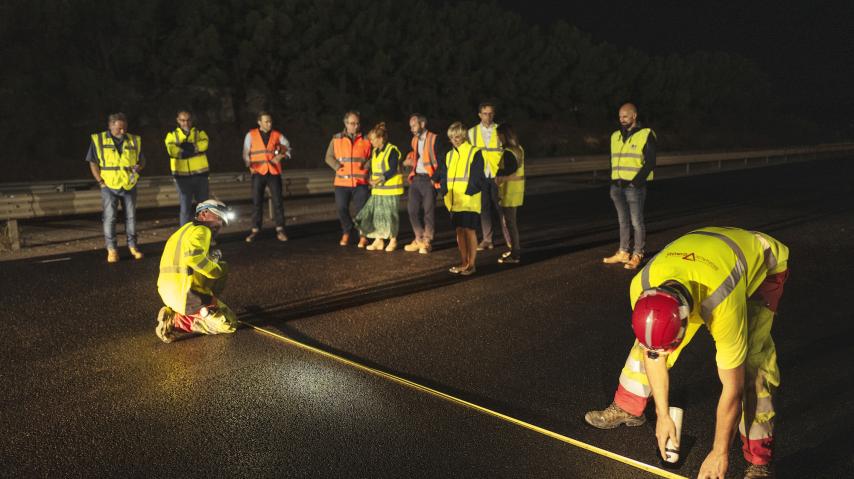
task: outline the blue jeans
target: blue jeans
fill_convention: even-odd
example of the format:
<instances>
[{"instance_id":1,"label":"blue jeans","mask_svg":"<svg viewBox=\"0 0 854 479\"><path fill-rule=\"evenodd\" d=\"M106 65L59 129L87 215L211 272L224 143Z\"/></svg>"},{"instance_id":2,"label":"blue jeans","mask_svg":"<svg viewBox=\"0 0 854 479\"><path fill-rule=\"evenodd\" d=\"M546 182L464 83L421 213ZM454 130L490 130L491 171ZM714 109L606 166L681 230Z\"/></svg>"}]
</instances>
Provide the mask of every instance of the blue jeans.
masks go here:
<instances>
[{"instance_id":1,"label":"blue jeans","mask_svg":"<svg viewBox=\"0 0 854 479\"><path fill-rule=\"evenodd\" d=\"M125 231L127 235L127 243L129 247L137 247L137 240L135 228L135 205L137 193L135 187L129 191L121 190L112 190L105 187L100 189L102 201L103 212L102 221L106 247L113 250L117 249L116 232L115 228L118 204L121 200L125 214Z\"/></svg>"},{"instance_id":2,"label":"blue jeans","mask_svg":"<svg viewBox=\"0 0 854 479\"><path fill-rule=\"evenodd\" d=\"M633 253L641 255L644 253L645 241L644 206L646 194L646 186L637 187L631 186L622 187L615 185L610 186L610 196L615 206L618 216L620 236L620 251L629 252L631 227L634 231L634 246Z\"/></svg>"},{"instance_id":3,"label":"blue jeans","mask_svg":"<svg viewBox=\"0 0 854 479\"><path fill-rule=\"evenodd\" d=\"M176 176L174 177L179 195L180 208L179 219L179 225L182 226L192 220L195 215L195 211L192 207L194 201L198 203L209 199L209 185L208 174L201 174L185 176Z\"/></svg>"},{"instance_id":4,"label":"blue jeans","mask_svg":"<svg viewBox=\"0 0 854 479\"><path fill-rule=\"evenodd\" d=\"M334 191L337 210L343 234L349 234L353 227L353 221L350 212L349 205L352 200L356 215L362 209L370 196L370 191L367 185L359 185L355 187L347 187L335 186Z\"/></svg>"}]
</instances>

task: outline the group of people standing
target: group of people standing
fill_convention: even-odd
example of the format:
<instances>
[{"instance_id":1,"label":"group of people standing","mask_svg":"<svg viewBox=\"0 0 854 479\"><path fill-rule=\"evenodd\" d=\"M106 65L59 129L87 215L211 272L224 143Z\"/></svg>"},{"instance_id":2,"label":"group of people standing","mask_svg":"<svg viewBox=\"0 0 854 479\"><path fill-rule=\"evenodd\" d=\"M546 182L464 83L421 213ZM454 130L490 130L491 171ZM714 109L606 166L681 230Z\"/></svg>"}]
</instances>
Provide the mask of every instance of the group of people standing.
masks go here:
<instances>
[{"instance_id":1,"label":"group of people standing","mask_svg":"<svg viewBox=\"0 0 854 479\"><path fill-rule=\"evenodd\" d=\"M335 170L334 195L342 231L339 244L346 247L358 231L358 247L371 251L396 251L400 226L399 209L405 183L409 184L408 211L415 239L403 247L406 252L431 253L434 238L437 200L442 198L451 215L461 256L460 264L449 269L452 273L467 275L474 272L476 252L493 248L494 225L501 224L508 251L499 258L500 263L519 263L521 250L515 210L523 203L525 186L524 165L525 154L512 127L494 123L495 105L483 102L479 108L480 123L466 130L458 121L447 130L447 136L428 130L426 117L415 112L408 120L412 136L409 153L404 157L399 148L389 142L386 123L378 123L363 137L358 111L347 111L343 117L344 129L332 137L325 156L325 163ZM122 113L109 116L107 131L93 134L87 158L93 177L100 184L104 211L103 220L108 262L119 261L115 231L117 203L123 201L129 250L136 260L144 256L137 246L135 226L136 183L145 164L140 137L127 133L127 119ZM262 111L257 117L258 126L245 134L242 157L251 174L253 212L251 229L244 241L253 242L261 231L264 194L269 189L277 240L287 241L282 193L282 162L292 157L291 144L282 133L274 129L272 114ZM182 109L176 116L177 127L166 134L165 143L180 202L179 224L184 225L193 219L193 206L209 198L208 134L194 126L191 112ZM476 231L482 229L482 241L477 242Z\"/></svg>"},{"instance_id":2,"label":"group of people standing","mask_svg":"<svg viewBox=\"0 0 854 479\"><path fill-rule=\"evenodd\" d=\"M493 248L493 224L500 221L508 250L499 259L499 263L519 263L521 250L515 210L522 205L524 197L524 151L512 126L494 124L495 106L484 102L479 109L481 122L468 130L458 121L447 129L447 141L427 127L427 119L416 112L409 117L409 124L412 137L409 153L404 157L399 148L389 142L386 123L377 123L364 138L360 129L360 113L347 111L343 118L344 130L334 135L327 149L325 161L335 172L335 199L342 232L338 245L347 246L358 231L358 247L371 251L394 251L398 248L399 204L404 191L404 174L409 185L408 212L415 239L403 247L406 252L430 253L435 233L435 213L438 198L443 198L454 226L461 259L460 264L450 268L450 273L468 275L474 273L476 251ZM477 243L476 229L482 229L482 241ZM351 217L351 204L357 214Z\"/></svg>"}]
</instances>

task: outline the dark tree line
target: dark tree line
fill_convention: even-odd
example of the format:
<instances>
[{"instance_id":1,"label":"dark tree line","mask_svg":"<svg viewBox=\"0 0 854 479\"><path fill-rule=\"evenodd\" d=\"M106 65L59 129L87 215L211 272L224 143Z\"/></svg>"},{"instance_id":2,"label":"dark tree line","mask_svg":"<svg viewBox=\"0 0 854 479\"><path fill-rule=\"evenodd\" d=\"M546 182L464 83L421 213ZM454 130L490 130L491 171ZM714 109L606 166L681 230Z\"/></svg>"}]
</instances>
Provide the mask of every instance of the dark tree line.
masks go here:
<instances>
[{"instance_id":1,"label":"dark tree line","mask_svg":"<svg viewBox=\"0 0 854 479\"><path fill-rule=\"evenodd\" d=\"M294 142L303 168L317 166L330 134L340 128L340 113L351 108L360 109L367 119L384 119L400 126L398 135L404 140L406 114L421 111L443 126L456 118L474 124L476 104L487 98L499 103L499 118L518 124L534 154L555 154L607 148L607 132L614 127L617 107L628 99L639 105L643 119L656 127L671 149L767 142L766 134L784 131L772 107L769 84L754 63L722 52L660 57L596 42L563 20L544 27L533 25L492 3L371 0L154 0L134 3L114 0L12 1L0 6L3 70L0 89L4 167L37 158L43 166L0 181L86 175L80 164L89 133L103 129L107 113L122 110L131 117L131 131L142 132L150 164L166 165L161 136L174 125L175 110L182 106L196 111L198 123L212 133L212 162L230 170L239 169L240 140L260 109L272 110L278 124ZM165 174L165 165L154 171Z\"/></svg>"}]
</instances>

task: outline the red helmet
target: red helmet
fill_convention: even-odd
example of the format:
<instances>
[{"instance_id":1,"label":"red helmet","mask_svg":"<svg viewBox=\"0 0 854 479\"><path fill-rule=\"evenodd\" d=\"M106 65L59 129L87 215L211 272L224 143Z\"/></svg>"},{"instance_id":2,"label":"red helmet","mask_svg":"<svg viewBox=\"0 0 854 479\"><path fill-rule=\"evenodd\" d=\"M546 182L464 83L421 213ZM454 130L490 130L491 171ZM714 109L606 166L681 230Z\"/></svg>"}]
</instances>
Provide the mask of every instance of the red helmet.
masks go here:
<instances>
[{"instance_id":1,"label":"red helmet","mask_svg":"<svg viewBox=\"0 0 854 479\"><path fill-rule=\"evenodd\" d=\"M635 334L639 342L646 348L652 350L671 351L677 348L683 339L690 309L685 299L679 294L667 288L653 288L643 292L635 304L632 316L632 323Z\"/></svg>"}]
</instances>

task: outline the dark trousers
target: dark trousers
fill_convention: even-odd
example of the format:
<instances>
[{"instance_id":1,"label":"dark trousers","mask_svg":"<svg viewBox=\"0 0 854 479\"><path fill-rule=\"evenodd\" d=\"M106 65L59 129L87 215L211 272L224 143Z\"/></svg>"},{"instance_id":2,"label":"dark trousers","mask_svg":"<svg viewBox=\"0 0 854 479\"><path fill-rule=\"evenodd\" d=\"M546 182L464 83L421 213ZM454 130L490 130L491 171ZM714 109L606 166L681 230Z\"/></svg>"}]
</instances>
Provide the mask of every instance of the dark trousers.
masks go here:
<instances>
[{"instance_id":1,"label":"dark trousers","mask_svg":"<svg viewBox=\"0 0 854 479\"><path fill-rule=\"evenodd\" d=\"M415 174L409 189L407 209L415 237L415 241L421 241L432 242L434 234L436 199L436 190L428 176Z\"/></svg>"},{"instance_id":2,"label":"dark trousers","mask_svg":"<svg viewBox=\"0 0 854 479\"><path fill-rule=\"evenodd\" d=\"M359 185L355 187L343 187L337 186L334 188L335 200L339 219L343 234L349 234L353 227L353 220L350 213L350 202L352 201L356 215L362 209L370 196L370 191L367 185Z\"/></svg>"},{"instance_id":3,"label":"dark trousers","mask_svg":"<svg viewBox=\"0 0 854 479\"><path fill-rule=\"evenodd\" d=\"M284 228L285 224L283 205L281 175L262 174L252 174L253 229L261 229L263 221L263 210L264 194L265 188L269 188L270 194L273 204L273 214L277 229Z\"/></svg>"},{"instance_id":4,"label":"dark trousers","mask_svg":"<svg viewBox=\"0 0 854 479\"><path fill-rule=\"evenodd\" d=\"M493 216L498 219L500 225L502 214L499 201L498 187L493 178L487 178L484 189L481 192L481 214L482 240L489 243L493 243Z\"/></svg>"},{"instance_id":5,"label":"dark trousers","mask_svg":"<svg viewBox=\"0 0 854 479\"><path fill-rule=\"evenodd\" d=\"M519 259L521 247L520 248L519 234L517 220L517 207L502 207L503 213L503 227L505 240L509 241L511 248L511 256L517 259Z\"/></svg>"},{"instance_id":6,"label":"dark trousers","mask_svg":"<svg viewBox=\"0 0 854 479\"><path fill-rule=\"evenodd\" d=\"M209 199L209 183L208 174L201 174L185 176L174 176L175 181L179 196L180 211L179 214L179 224L183 225L191 221L195 215L193 207L193 202L198 203Z\"/></svg>"}]
</instances>

